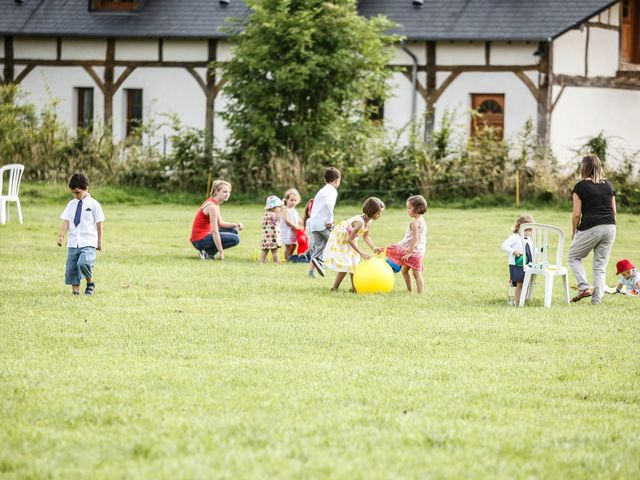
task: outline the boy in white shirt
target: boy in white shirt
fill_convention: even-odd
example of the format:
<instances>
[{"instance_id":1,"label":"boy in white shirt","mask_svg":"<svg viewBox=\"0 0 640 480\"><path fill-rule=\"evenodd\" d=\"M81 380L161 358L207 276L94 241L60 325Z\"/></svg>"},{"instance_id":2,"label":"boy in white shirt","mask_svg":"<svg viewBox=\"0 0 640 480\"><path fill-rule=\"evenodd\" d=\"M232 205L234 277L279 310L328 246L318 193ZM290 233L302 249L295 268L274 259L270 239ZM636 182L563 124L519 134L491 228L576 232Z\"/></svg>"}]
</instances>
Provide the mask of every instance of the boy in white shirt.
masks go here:
<instances>
[{"instance_id":1,"label":"boy in white shirt","mask_svg":"<svg viewBox=\"0 0 640 480\"><path fill-rule=\"evenodd\" d=\"M326 169L324 176L325 186L320 189L315 196L309 220L309 229L312 237L310 254L311 260L309 274L310 277L315 277L314 267L322 277L324 275L323 252L327 243L334 221L333 213L337 197L337 188L339 188L341 180L341 173L336 167L330 167Z\"/></svg>"},{"instance_id":2,"label":"boy in white shirt","mask_svg":"<svg viewBox=\"0 0 640 480\"><path fill-rule=\"evenodd\" d=\"M87 285L84 293L89 296L94 293L95 285L92 271L96 258L96 250L102 250L103 227L104 216L101 205L91 197L88 191L89 181L87 176L82 173L75 173L69 181L69 187L75 198L70 201L60 217L63 221L57 242L58 246L62 246L66 232L69 232L67 243L68 249L65 278L65 283L72 286L72 295L80 295L79 291L81 279L86 279Z\"/></svg>"}]
</instances>

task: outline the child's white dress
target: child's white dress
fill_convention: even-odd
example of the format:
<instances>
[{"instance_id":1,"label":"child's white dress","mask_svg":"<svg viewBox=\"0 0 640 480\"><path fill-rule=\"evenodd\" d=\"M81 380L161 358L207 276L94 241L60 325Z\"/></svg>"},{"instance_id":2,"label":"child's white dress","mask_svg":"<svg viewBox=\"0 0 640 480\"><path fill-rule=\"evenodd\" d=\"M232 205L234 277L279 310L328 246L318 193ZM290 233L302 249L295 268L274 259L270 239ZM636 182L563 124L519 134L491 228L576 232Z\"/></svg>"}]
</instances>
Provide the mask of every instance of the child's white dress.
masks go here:
<instances>
[{"instance_id":1,"label":"child's white dress","mask_svg":"<svg viewBox=\"0 0 640 480\"><path fill-rule=\"evenodd\" d=\"M359 263L361 259L360 255L349 245L348 241L353 229L353 224L356 220L363 225L358 231L355 241L367 231L365 219L363 215L358 215L342 222L333 229L331 233L324 252L324 263L327 268L339 272L343 272L354 273L356 267Z\"/></svg>"}]
</instances>

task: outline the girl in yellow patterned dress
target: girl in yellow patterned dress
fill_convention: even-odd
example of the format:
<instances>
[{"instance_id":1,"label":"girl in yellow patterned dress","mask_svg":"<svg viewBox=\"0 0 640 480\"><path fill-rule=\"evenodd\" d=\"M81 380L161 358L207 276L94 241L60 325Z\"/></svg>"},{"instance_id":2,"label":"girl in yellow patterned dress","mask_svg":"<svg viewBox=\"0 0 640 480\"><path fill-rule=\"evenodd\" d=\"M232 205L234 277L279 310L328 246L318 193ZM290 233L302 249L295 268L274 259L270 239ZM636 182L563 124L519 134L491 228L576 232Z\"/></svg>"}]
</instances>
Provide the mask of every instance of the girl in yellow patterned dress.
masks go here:
<instances>
[{"instance_id":1,"label":"girl in yellow patterned dress","mask_svg":"<svg viewBox=\"0 0 640 480\"><path fill-rule=\"evenodd\" d=\"M370 221L379 219L385 206L381 200L375 197L370 197L364 203L362 209L363 214L355 216L339 224L331 233L323 254L326 267L338 272L331 290L337 290L347 273L351 276L352 291L355 291L353 284L353 275L356 265L363 259L368 260L371 256L363 252L359 247L357 241L361 235L364 241L374 253L378 253L382 250L375 247L369 236Z\"/></svg>"}]
</instances>

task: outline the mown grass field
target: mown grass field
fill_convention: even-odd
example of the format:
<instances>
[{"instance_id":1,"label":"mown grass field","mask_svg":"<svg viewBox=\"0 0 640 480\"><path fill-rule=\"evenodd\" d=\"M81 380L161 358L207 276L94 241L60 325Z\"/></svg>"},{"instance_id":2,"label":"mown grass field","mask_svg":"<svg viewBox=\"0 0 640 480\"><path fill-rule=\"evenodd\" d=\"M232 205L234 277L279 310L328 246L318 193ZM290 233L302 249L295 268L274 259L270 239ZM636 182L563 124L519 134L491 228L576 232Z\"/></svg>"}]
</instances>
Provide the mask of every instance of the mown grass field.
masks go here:
<instances>
[{"instance_id":1,"label":"mown grass field","mask_svg":"<svg viewBox=\"0 0 640 480\"><path fill-rule=\"evenodd\" d=\"M259 241L261 206L233 206L233 199L223 207L224 218L246 224L239 247L228 251L226 262L200 261L187 239L196 206L105 204L105 253L99 254L95 272L97 287L94 298L72 297L64 281L65 249L55 245L63 204L24 205L25 225L12 221L0 230L0 478L636 478L640 478L640 302L630 297L607 296L600 307L582 304L562 305L560 283L556 284L553 308L544 310L540 287L533 306L517 310L506 305L507 258L499 249L519 211L507 209L473 210L432 209L428 214L429 235L424 296L407 295L401 276L396 276L396 291L386 296L364 296L330 291L331 278L307 279L304 265L259 265L252 260ZM625 256L639 263L640 218L621 214L612 260ZM409 219L403 209L388 209L370 232L377 245L401 239ZM570 212L534 211L536 220L569 228ZM337 220L357 213L357 208L339 206ZM616 283L613 262L608 269L608 284Z\"/></svg>"}]
</instances>

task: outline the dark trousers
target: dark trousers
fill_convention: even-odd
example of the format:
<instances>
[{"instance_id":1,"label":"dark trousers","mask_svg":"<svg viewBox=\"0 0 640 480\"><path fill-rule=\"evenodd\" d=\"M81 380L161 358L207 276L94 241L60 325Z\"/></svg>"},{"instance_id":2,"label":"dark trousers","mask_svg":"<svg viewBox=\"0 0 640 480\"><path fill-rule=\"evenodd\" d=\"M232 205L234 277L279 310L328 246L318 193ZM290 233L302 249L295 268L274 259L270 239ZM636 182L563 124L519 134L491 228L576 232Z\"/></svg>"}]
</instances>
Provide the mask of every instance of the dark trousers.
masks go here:
<instances>
[{"instance_id":1,"label":"dark trousers","mask_svg":"<svg viewBox=\"0 0 640 480\"><path fill-rule=\"evenodd\" d=\"M225 250L233 247L239 244L240 240L238 230L234 228L220 228L219 231L223 249ZM193 246L198 250L204 250L211 257L215 255L218 251L213 240L212 234L208 234L207 236L200 240L192 242Z\"/></svg>"}]
</instances>

